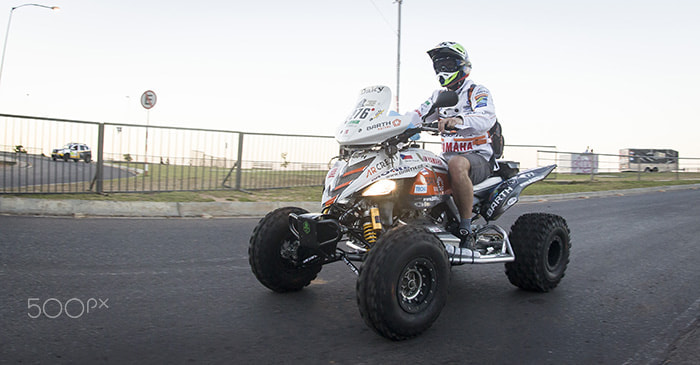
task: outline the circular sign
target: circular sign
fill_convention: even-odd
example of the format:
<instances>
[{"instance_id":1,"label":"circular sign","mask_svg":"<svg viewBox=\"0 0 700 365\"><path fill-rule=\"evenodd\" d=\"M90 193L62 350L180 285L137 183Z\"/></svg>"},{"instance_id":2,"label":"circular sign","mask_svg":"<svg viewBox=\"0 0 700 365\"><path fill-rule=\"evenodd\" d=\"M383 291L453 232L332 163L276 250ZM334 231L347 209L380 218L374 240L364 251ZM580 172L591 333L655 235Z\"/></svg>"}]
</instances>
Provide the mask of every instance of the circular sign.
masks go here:
<instances>
[{"instance_id":1,"label":"circular sign","mask_svg":"<svg viewBox=\"0 0 700 365\"><path fill-rule=\"evenodd\" d=\"M142 106L146 109L150 109L154 106L155 106L157 99L155 92L148 90L143 93L141 97L141 102Z\"/></svg>"}]
</instances>

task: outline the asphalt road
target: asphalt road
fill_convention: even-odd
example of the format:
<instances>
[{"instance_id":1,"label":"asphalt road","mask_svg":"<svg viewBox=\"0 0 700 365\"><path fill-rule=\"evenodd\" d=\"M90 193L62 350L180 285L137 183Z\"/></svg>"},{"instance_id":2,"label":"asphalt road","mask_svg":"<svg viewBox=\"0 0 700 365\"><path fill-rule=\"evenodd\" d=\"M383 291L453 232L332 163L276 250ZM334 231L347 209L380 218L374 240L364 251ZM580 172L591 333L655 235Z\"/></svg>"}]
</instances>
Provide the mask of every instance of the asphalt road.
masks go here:
<instances>
[{"instance_id":1,"label":"asphalt road","mask_svg":"<svg viewBox=\"0 0 700 365\"><path fill-rule=\"evenodd\" d=\"M83 182L88 186L95 175L96 167L95 160L90 163L85 163L82 159L78 162L58 160L54 162L51 158L42 156L20 154L17 159L13 153L12 161L17 163L10 165L0 165L0 190L35 185L64 184ZM133 172L108 166L104 166L104 178L105 180L135 176Z\"/></svg>"},{"instance_id":2,"label":"asphalt road","mask_svg":"<svg viewBox=\"0 0 700 365\"><path fill-rule=\"evenodd\" d=\"M700 190L685 190L632 196L518 204L498 221L507 228L523 212L546 211L565 216L572 231L572 257L566 276L558 288L547 294L528 293L510 285L501 265L463 266L453 268L448 303L433 327L417 339L394 343L378 336L365 326L356 307L354 274L341 262L324 267L317 281L299 293L277 295L258 284L247 263L247 239L258 219L88 219L0 216L0 363L230 363L253 364L294 363L344 364L468 363L481 364L630 364L663 363L692 320L697 320L700 295L699 237Z\"/></svg>"}]
</instances>

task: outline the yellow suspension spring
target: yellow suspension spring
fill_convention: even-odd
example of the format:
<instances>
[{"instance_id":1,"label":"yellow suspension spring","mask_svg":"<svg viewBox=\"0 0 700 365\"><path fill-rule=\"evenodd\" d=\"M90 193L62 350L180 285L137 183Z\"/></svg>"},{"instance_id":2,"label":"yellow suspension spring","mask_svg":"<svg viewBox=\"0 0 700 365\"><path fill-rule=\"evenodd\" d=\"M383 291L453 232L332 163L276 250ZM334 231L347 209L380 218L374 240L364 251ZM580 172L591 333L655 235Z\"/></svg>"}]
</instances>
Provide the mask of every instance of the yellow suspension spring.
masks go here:
<instances>
[{"instance_id":1,"label":"yellow suspension spring","mask_svg":"<svg viewBox=\"0 0 700 365\"><path fill-rule=\"evenodd\" d=\"M373 229L373 225L371 222L367 222L363 224L363 236L366 242L370 243L371 244L375 243L377 240L377 231Z\"/></svg>"}]
</instances>

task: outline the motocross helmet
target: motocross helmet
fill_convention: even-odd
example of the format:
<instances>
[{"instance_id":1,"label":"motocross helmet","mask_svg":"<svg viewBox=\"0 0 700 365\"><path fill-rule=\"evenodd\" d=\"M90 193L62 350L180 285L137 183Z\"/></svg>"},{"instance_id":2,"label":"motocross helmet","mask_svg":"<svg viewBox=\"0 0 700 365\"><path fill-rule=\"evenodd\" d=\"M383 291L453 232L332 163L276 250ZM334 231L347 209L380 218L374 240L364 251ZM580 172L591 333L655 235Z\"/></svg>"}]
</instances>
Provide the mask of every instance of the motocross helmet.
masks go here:
<instances>
[{"instance_id":1,"label":"motocross helmet","mask_svg":"<svg viewBox=\"0 0 700 365\"><path fill-rule=\"evenodd\" d=\"M471 63L467 53L463 46L455 42L442 42L427 52L433 62L433 66L441 86L446 87L451 90L457 90L464 82L469 75L471 70Z\"/></svg>"}]
</instances>

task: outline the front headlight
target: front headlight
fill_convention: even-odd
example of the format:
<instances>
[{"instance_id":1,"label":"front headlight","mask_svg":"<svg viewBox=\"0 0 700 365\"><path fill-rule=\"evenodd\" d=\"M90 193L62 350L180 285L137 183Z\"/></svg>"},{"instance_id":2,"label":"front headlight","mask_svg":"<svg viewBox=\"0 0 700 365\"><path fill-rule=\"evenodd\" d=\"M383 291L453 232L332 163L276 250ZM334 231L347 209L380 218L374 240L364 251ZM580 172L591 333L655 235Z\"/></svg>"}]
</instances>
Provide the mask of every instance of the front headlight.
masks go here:
<instances>
[{"instance_id":1,"label":"front headlight","mask_svg":"<svg viewBox=\"0 0 700 365\"><path fill-rule=\"evenodd\" d=\"M396 187L396 182L392 180L379 180L368 187L362 194L362 196L378 196L387 195L394 191Z\"/></svg>"}]
</instances>

